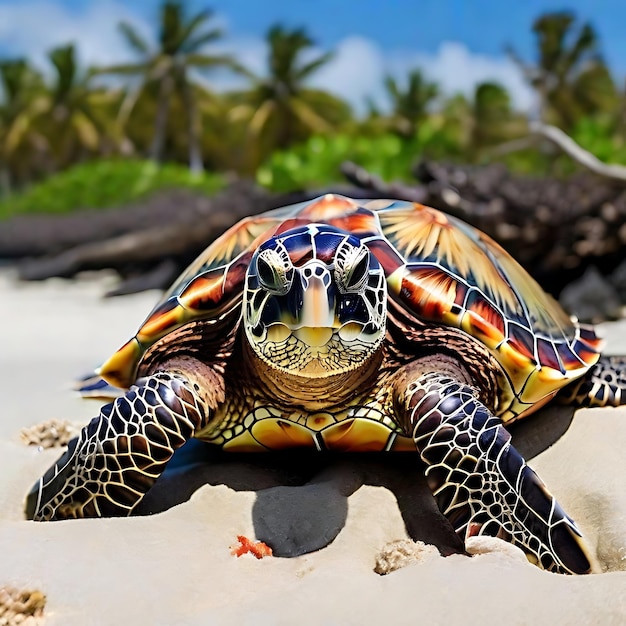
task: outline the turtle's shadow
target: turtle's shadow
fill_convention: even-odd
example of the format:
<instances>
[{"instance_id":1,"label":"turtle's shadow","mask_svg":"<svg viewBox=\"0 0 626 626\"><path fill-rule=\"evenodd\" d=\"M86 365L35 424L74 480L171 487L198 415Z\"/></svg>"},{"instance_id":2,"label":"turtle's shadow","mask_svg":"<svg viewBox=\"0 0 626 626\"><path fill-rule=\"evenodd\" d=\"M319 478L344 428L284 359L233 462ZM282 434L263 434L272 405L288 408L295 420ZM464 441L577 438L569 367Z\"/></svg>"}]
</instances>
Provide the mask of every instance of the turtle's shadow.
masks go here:
<instances>
[{"instance_id":1,"label":"turtle's shadow","mask_svg":"<svg viewBox=\"0 0 626 626\"><path fill-rule=\"evenodd\" d=\"M404 453L352 454L335 454L310 451L291 451L274 454L238 454L226 453L193 439L177 452L165 471L137 508L136 515L146 515L161 512L188 500L196 490L205 485L224 485L236 491L255 491L256 495L252 515L256 538L272 546L275 556L295 556L323 548L335 539L346 523L349 496L363 485L383 486L394 494L409 537L437 546L443 554L463 551L463 546L447 521L439 511L424 478L424 466L417 454ZM551 406L511 427L514 445L526 459L531 459L557 441L568 429L575 411L570 407Z\"/></svg>"}]
</instances>

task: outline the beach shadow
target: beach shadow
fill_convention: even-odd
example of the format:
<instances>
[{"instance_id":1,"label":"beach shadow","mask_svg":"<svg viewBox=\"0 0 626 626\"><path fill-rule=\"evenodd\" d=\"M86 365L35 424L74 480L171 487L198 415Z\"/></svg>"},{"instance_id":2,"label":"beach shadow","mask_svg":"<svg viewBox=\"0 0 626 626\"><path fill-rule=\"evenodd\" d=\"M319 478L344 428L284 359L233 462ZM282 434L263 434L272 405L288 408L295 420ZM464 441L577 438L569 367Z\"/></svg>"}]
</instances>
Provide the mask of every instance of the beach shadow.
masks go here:
<instances>
[{"instance_id":1,"label":"beach shadow","mask_svg":"<svg viewBox=\"0 0 626 626\"><path fill-rule=\"evenodd\" d=\"M541 409L535 413L511 425L508 429L512 436L513 444L524 458L529 461L556 443L568 430L572 422L576 409L575 407L564 405L552 404Z\"/></svg>"},{"instance_id":2,"label":"beach shadow","mask_svg":"<svg viewBox=\"0 0 626 626\"><path fill-rule=\"evenodd\" d=\"M463 552L463 545L448 522L439 511L424 478L424 466L417 454L406 453L352 454L322 453L306 450L287 451L275 454L239 454L227 453L193 439L177 452L165 471L134 512L138 515L148 515L164 511L186 501L203 485L224 485L236 491L252 491L257 494L252 513L256 538L272 546L275 556L292 557L318 550L330 544L344 528L348 513L348 497L363 485L384 487L394 494L409 537L437 546L443 555ZM529 460L555 443L569 428L574 412L571 407L551 406L511 427L514 445Z\"/></svg>"}]
</instances>

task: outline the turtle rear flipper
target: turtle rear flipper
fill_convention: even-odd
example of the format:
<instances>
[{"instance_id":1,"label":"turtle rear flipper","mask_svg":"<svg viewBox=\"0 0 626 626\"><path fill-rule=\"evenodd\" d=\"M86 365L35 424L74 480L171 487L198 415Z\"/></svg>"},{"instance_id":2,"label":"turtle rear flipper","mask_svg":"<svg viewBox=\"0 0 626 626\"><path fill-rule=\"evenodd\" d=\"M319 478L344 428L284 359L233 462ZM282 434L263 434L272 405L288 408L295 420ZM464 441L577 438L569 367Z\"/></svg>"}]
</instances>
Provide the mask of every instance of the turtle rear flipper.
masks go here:
<instances>
[{"instance_id":1,"label":"turtle rear flipper","mask_svg":"<svg viewBox=\"0 0 626 626\"><path fill-rule=\"evenodd\" d=\"M599 359L582 378L578 379L560 391L557 397L561 402L581 407L600 407L611 406L616 407L626 404L626 356L606 356L602 355Z\"/></svg>"},{"instance_id":2,"label":"turtle rear flipper","mask_svg":"<svg viewBox=\"0 0 626 626\"><path fill-rule=\"evenodd\" d=\"M126 390L111 384L95 373L90 373L77 381L75 385L75 389L81 397L85 398L103 400L113 400L118 397L123 396Z\"/></svg>"},{"instance_id":3,"label":"turtle rear flipper","mask_svg":"<svg viewBox=\"0 0 626 626\"><path fill-rule=\"evenodd\" d=\"M417 377L405 387L403 402L407 429L414 439L423 461L427 464L426 477L439 507L462 540L475 535L487 535L504 539L523 549L530 560L547 570L562 573L590 573L592 565L580 532L539 478L511 444L511 438L499 419L479 400L475 389L445 374L434 372Z\"/></svg>"}]
</instances>

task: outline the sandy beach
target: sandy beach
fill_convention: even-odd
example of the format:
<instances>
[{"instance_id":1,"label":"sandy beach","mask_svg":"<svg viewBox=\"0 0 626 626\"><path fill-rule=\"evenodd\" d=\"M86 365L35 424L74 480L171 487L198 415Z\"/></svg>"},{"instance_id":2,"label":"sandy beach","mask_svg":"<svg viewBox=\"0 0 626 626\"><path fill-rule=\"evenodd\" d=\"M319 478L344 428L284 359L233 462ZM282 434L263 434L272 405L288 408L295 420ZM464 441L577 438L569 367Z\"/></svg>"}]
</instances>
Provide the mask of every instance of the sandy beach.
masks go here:
<instances>
[{"instance_id":1,"label":"sandy beach","mask_svg":"<svg viewBox=\"0 0 626 626\"><path fill-rule=\"evenodd\" d=\"M444 550L454 543L421 476L419 463L404 459L386 463L385 458L314 460L309 454L286 463L242 458L229 460L218 454L212 465L195 456L163 478L142 511L158 513L125 519L74 520L52 523L36 523L23 520L23 499L32 484L62 452L59 448L43 450L22 443L19 430L55 417L82 425L97 413L98 402L81 400L71 392L72 381L98 364L133 333L159 296L154 292L106 300L101 297L114 277L101 275L76 281L49 280L43 283L17 283L9 270L0 271L0 586L41 590L46 596L44 625L131 624L432 624L626 624L626 409L584 409L573 414L557 407L530 418L514 432L514 441L582 530L602 573L577 577L546 573L528 563L520 551L498 540L476 541L469 548L478 554L442 557L433 545ZM406 566L383 576L373 572L377 557L394 542L411 538L425 542ZM300 554L292 558L233 557L230 550L239 535L265 540L281 554ZM608 352L626 354L626 321L602 325Z\"/></svg>"}]
</instances>

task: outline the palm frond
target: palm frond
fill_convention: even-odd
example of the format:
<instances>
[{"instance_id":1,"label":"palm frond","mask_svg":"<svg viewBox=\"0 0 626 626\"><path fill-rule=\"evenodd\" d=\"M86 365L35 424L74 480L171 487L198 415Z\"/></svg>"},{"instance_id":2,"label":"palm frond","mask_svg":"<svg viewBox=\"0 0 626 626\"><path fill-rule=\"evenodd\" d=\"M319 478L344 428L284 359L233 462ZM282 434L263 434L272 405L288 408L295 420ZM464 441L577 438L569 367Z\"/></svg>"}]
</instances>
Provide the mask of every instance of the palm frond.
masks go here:
<instances>
[{"instance_id":1,"label":"palm frond","mask_svg":"<svg viewBox=\"0 0 626 626\"><path fill-rule=\"evenodd\" d=\"M315 133L320 133L332 131L332 127L322 116L318 115L308 103L299 98L293 98L291 101L291 107L299 120L307 127Z\"/></svg>"},{"instance_id":2,"label":"palm frond","mask_svg":"<svg viewBox=\"0 0 626 626\"><path fill-rule=\"evenodd\" d=\"M248 126L248 131L253 135L260 135L275 109L275 103L268 100L261 105L256 111L252 117Z\"/></svg>"},{"instance_id":3,"label":"palm frond","mask_svg":"<svg viewBox=\"0 0 626 626\"><path fill-rule=\"evenodd\" d=\"M111 74L126 76L139 75L144 74L150 69L150 63L146 61L144 62L138 63L118 64L114 65L91 68L90 72L92 76Z\"/></svg>"},{"instance_id":4,"label":"palm frond","mask_svg":"<svg viewBox=\"0 0 626 626\"><path fill-rule=\"evenodd\" d=\"M188 38L184 40L181 46L181 52L188 54L198 52L202 47L224 38L224 32L220 29L216 29L200 34L193 38Z\"/></svg>"},{"instance_id":5,"label":"palm frond","mask_svg":"<svg viewBox=\"0 0 626 626\"><path fill-rule=\"evenodd\" d=\"M243 69L232 56L227 54L221 55L214 55L193 53L186 56L185 63L187 67L205 68L224 67L234 69L234 68Z\"/></svg>"},{"instance_id":6,"label":"palm frond","mask_svg":"<svg viewBox=\"0 0 626 626\"><path fill-rule=\"evenodd\" d=\"M71 119L72 124L82 145L90 150L95 151L98 147L100 134L92 119L82 111L75 111Z\"/></svg>"},{"instance_id":7,"label":"palm frond","mask_svg":"<svg viewBox=\"0 0 626 626\"><path fill-rule=\"evenodd\" d=\"M329 52L322 55L316 59L310 62L305 64L296 71L296 80L303 80L333 59L335 55L333 52Z\"/></svg>"},{"instance_id":8,"label":"palm frond","mask_svg":"<svg viewBox=\"0 0 626 626\"><path fill-rule=\"evenodd\" d=\"M150 47L148 43L131 24L125 21L121 21L118 25L118 29L123 36L129 46L137 53L142 56L147 56L150 52Z\"/></svg>"}]
</instances>

